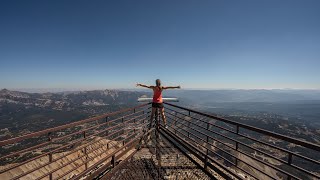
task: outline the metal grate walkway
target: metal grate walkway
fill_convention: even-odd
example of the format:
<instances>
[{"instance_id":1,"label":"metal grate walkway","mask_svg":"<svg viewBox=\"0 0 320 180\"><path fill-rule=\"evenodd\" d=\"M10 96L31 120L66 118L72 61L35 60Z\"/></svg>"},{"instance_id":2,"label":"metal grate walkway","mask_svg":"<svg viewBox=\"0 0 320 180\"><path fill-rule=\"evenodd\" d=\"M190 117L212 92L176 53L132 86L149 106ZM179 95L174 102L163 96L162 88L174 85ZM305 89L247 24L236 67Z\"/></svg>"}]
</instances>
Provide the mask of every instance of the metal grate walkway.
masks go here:
<instances>
[{"instance_id":1,"label":"metal grate walkway","mask_svg":"<svg viewBox=\"0 0 320 180\"><path fill-rule=\"evenodd\" d=\"M109 177L113 180L122 180L145 179L167 179L171 180L190 179L198 179L202 180L211 179L209 176L178 149L161 134L157 143L156 133L152 133L148 138L147 142L142 146L142 148L129 159L121 166L119 164L119 169L111 173ZM160 156L160 161L158 160L157 155L157 149Z\"/></svg>"}]
</instances>

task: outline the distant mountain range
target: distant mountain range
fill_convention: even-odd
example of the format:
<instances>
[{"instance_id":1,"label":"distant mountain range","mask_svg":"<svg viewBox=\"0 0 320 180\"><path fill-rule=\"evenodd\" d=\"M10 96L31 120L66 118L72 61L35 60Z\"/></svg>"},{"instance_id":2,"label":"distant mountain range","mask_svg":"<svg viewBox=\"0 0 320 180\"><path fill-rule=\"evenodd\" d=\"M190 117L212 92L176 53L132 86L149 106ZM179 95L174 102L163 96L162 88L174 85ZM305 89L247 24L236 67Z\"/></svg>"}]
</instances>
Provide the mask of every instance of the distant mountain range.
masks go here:
<instances>
[{"instance_id":1,"label":"distant mountain range","mask_svg":"<svg viewBox=\"0 0 320 180\"><path fill-rule=\"evenodd\" d=\"M139 97L148 97L152 96L152 92L146 89L142 89L138 91L128 90L107 90L78 91L47 93L31 93L7 90L3 88L0 92L0 130L4 128L10 128L10 132L33 131L50 127L89 117L95 115L110 112L135 105ZM312 122L318 122L320 107L320 91L312 90L165 90L163 97L178 97L180 101L178 105L187 106L203 110L209 110L215 113L219 113L228 114L232 112L248 112L253 111L257 112L262 111L285 115L291 117L295 117ZM0 134L0 140L2 135Z\"/></svg>"},{"instance_id":2,"label":"distant mountain range","mask_svg":"<svg viewBox=\"0 0 320 180\"><path fill-rule=\"evenodd\" d=\"M260 89L233 89L211 90L185 90L167 90L164 92L164 96L174 97L178 97L182 100L191 100L199 102L264 102L280 102L297 101L301 101L320 100L320 90L314 90L292 89L274 89L270 90ZM7 92L25 94L41 95L42 94L46 95L55 94L59 94L66 95L70 94L89 93L93 94L96 93L101 93L105 95L105 93L131 92L140 93L146 93L150 96L151 91L147 89L130 89L108 90L77 90L55 89L25 89L14 91L9 90L5 89L0 90L0 95Z\"/></svg>"},{"instance_id":3,"label":"distant mountain range","mask_svg":"<svg viewBox=\"0 0 320 180\"><path fill-rule=\"evenodd\" d=\"M320 100L320 90L173 90L166 92L166 95L171 96L179 97L183 101L191 101L199 104L199 103L203 104L215 102L281 102L304 101L312 101L316 100L316 101Z\"/></svg>"},{"instance_id":4,"label":"distant mountain range","mask_svg":"<svg viewBox=\"0 0 320 180\"><path fill-rule=\"evenodd\" d=\"M11 91L3 88L0 92L0 105L8 104L12 104L23 105L27 108L33 107L44 108L48 108L56 110L76 109L76 108L84 106L103 106L125 104L133 104L137 103L138 98L147 94L142 92L125 91L109 90L103 90L66 92L52 93L31 93L15 91Z\"/></svg>"},{"instance_id":5,"label":"distant mountain range","mask_svg":"<svg viewBox=\"0 0 320 180\"><path fill-rule=\"evenodd\" d=\"M180 100L180 104L201 110L209 111L209 112L228 115L228 114L237 113L252 115L258 113L269 113L281 115L292 118L297 119L297 121L301 121L311 123L311 125L319 127L320 125L320 90L286 90L281 90L179 90L166 91L166 96L178 97Z\"/></svg>"},{"instance_id":6,"label":"distant mountain range","mask_svg":"<svg viewBox=\"0 0 320 180\"><path fill-rule=\"evenodd\" d=\"M30 93L15 91L11 91L3 88L0 92L0 138L8 134L3 128L9 128L10 132L15 133L24 133L30 131L34 131L67 123L73 121L78 120L92 116L114 111L138 104L137 99L140 97L150 96L150 93L128 91L106 90L83 91L79 92L42 93Z\"/></svg>"}]
</instances>

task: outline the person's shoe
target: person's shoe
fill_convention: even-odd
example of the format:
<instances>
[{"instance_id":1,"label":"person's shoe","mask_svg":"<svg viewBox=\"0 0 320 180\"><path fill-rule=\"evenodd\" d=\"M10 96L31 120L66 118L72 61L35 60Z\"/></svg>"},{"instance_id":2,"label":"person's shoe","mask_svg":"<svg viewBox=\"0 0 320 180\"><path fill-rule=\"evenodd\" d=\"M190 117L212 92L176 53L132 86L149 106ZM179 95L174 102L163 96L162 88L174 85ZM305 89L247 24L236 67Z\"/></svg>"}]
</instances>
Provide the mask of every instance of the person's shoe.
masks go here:
<instances>
[{"instance_id":1,"label":"person's shoe","mask_svg":"<svg viewBox=\"0 0 320 180\"><path fill-rule=\"evenodd\" d=\"M168 125L165 125L166 130L168 127Z\"/></svg>"}]
</instances>

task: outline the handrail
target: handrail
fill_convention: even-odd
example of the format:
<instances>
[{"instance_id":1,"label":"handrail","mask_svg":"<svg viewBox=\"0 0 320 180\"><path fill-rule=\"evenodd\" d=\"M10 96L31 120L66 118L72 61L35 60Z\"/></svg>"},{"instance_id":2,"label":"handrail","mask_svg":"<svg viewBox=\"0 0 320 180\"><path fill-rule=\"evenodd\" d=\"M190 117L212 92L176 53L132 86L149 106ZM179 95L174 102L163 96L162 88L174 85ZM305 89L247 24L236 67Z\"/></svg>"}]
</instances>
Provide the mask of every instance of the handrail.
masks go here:
<instances>
[{"instance_id":1,"label":"handrail","mask_svg":"<svg viewBox=\"0 0 320 180\"><path fill-rule=\"evenodd\" d=\"M78 121L63 125L47 129L31 133L17 137L12 138L5 140L0 141L0 146L3 146L9 144L18 142L29 138L46 134L52 132L67 128L74 127L74 126L90 122L105 118L111 116L125 112L139 108L143 107L150 104L151 103L148 103L140 105L130 108L128 108L113 112L93 117Z\"/></svg>"},{"instance_id":2,"label":"handrail","mask_svg":"<svg viewBox=\"0 0 320 180\"><path fill-rule=\"evenodd\" d=\"M309 142L302 140L295 139L288 136L273 132L259 128L241 123L223 118L215 116L205 113L190 109L172 104L170 103L164 102L165 104L178 108L188 111L198 114L214 119L218 120L231 124L250 130L260 133L264 134L283 140L293 143L312 149L319 151L320 151L320 145L319 145ZM210 124L213 124L209 122L207 122Z\"/></svg>"},{"instance_id":3,"label":"handrail","mask_svg":"<svg viewBox=\"0 0 320 180\"><path fill-rule=\"evenodd\" d=\"M178 135L167 129L164 129L163 127L159 127L170 136L175 138L175 140L179 139L182 143L181 144L182 146L190 151L192 148L194 151L195 147L190 144L190 143L183 139ZM220 162L213 160L219 167L225 170L229 173L236 177L240 178L240 176L237 176L234 172L230 171L227 167L220 163ZM197 152L200 154L194 153L193 155L197 157L199 159L203 161L205 159L204 157L206 154L204 152L200 151ZM222 176L227 179L230 178L226 174L221 171L219 171ZM203 163L206 164L207 162ZM218 170L220 169L215 169ZM211 163L210 165L212 165ZM170 133L167 133L168 132Z\"/></svg>"},{"instance_id":4,"label":"handrail","mask_svg":"<svg viewBox=\"0 0 320 180\"><path fill-rule=\"evenodd\" d=\"M97 162L96 164L100 164L110 158L114 156L114 155L122 150L133 143L146 134L148 134L153 131L154 131L154 128L152 128L144 134L143 133L141 134L137 137L133 139L125 144L120 148L116 150L106 157L105 157ZM80 178L91 170L92 170L94 166L91 166L91 167L87 169L88 170L82 172L75 177L71 179L80 179Z\"/></svg>"},{"instance_id":5,"label":"handrail","mask_svg":"<svg viewBox=\"0 0 320 180\"><path fill-rule=\"evenodd\" d=\"M113 122L122 118L129 117L127 116L133 115L140 112L143 112L143 110L124 116L108 121L91 127L84 129L83 129L80 131L75 132L61 137L56 138L52 138L51 141L47 141L43 143L18 151L11 153L8 154L1 157L0 156L0 160L3 159L17 155L21 153L27 152L40 147L43 146L50 144L52 142L58 141L75 135L80 134L87 131L91 130L100 126L105 125L109 123Z\"/></svg>"},{"instance_id":6,"label":"handrail","mask_svg":"<svg viewBox=\"0 0 320 180\"><path fill-rule=\"evenodd\" d=\"M320 164L320 161L315 160L305 156L289 150L276 146L272 144L261 141L256 139L249 136L244 135L233 131L217 125L210 123L198 118L193 117L193 116L188 116L190 117L195 120L210 124L210 126L213 126L229 132L248 139L258 142L264 145L269 146L278 150L291 154L309 161L315 163ZM268 156L271 156L261 151L255 148L249 146L241 142L231 138L227 136L217 132L210 130L206 130L208 131L235 142L248 147L259 152L264 154ZM187 116L189 115L179 112L175 111L169 108L166 108L166 109L185 116ZM222 143L220 140L216 139L214 140L217 141L221 143L230 148L235 149L235 147L233 147L227 144ZM284 163L288 163L281 159L275 158L277 157L271 157L279 161ZM198 127L203 128L197 124L196 124L192 122L188 122ZM185 120L181 118L174 115L172 115L179 119L183 120Z\"/></svg>"},{"instance_id":7,"label":"handrail","mask_svg":"<svg viewBox=\"0 0 320 180\"><path fill-rule=\"evenodd\" d=\"M85 139L81 139L76 141L62 146L55 149L50 152L45 153L30 159L19 164L15 164L14 166L9 167L5 169L2 169L0 172L1 173L5 172L23 165L36 159L38 159L47 155L58 152L58 150L60 150L66 147L72 146L73 145L84 140ZM100 134L108 130L114 129L116 127L123 124L120 124L106 129L93 134L85 138L90 138ZM118 130L120 131L116 131L116 133L109 134L107 137L115 134L123 130L123 129ZM86 147L94 143L97 143L94 141L87 144L86 143ZM66 156L71 154L76 151L73 150L67 154L64 155ZM56 161L62 158L63 157L55 159L55 160ZM131 121L135 119L133 117L132 119L128 121ZM44 166L43 164L42 166L38 168L38 169ZM53 161L49 163L47 164L49 164L53 162L55 161ZM36 168L35 170L37 170Z\"/></svg>"},{"instance_id":8,"label":"handrail","mask_svg":"<svg viewBox=\"0 0 320 180\"><path fill-rule=\"evenodd\" d=\"M236 168L239 168L237 162L240 161L257 170L256 168L232 154L235 153L239 153L266 166L286 175L288 179L292 178L297 179L303 179L304 175L297 176L297 172L314 177L320 178L320 176L317 174L298 165L293 161L294 157L298 157L308 161L308 162L315 163L315 165L320 166L320 161L305 156L296 152L291 151L275 145L267 143L239 132L240 126L243 130L247 130L278 139L282 140L285 142L299 145L310 150L320 151L320 146L316 144L301 140L300 140L276 133L269 131L233 121L190 109L168 103L164 103L175 108L189 112L190 113L183 113L178 110L174 110L170 108L165 108L170 111L167 117L171 120L172 124L170 127L175 131L175 136L177 132L182 135L187 139L207 149L207 156L210 157L208 154L208 150L216 155L217 154L206 148L211 146L215 147L230 157L235 158L235 164L224 158L220 155L216 156L224 159L225 162L230 163ZM238 140L232 136L231 137L225 134L210 129L210 127L216 127L237 137L248 139L256 143L260 143L271 148L274 148L283 152L286 153L287 160L283 160L282 158L275 157L272 153L268 153L251 146L251 145ZM292 170L286 168L280 167L268 161L261 160L250 153L251 151L244 150L238 146L241 145L240 147L245 147L262 154L292 168ZM230 130L205 120L191 116L191 112L198 115L221 121L225 123L234 125L236 130ZM227 151L217 147L209 142L209 139L216 141L229 148ZM215 134L234 142L231 144L223 142L217 138L210 135ZM192 138L190 138L190 135L205 144L205 145L200 144ZM270 179L270 175L265 172L258 170L261 174L268 176ZM184 116L192 118L189 120L180 117ZM201 121L205 127L204 127L197 123L195 123ZM191 125L197 127L192 129ZM202 136L206 137L206 140L202 138ZM234 153L229 153L230 149ZM191 121L196 119L196 122ZM179 127L174 129L174 126ZM201 135L200 138L197 134ZM178 128L182 126L184 128ZM183 133L179 131L185 131Z\"/></svg>"},{"instance_id":9,"label":"handrail","mask_svg":"<svg viewBox=\"0 0 320 180\"><path fill-rule=\"evenodd\" d=\"M249 164L242 160L237 158L236 156L231 154L224 150L208 142L205 142L205 140L192 133L187 131L188 130L180 129L182 130L189 133L190 134L203 142L215 147L216 148L220 150L224 153L225 153L234 158L238 161L245 163L252 168L256 169L257 171L256 167L255 167L250 164ZM250 155L239 150L236 150L236 148L233 148L233 150L235 150L238 152L256 160L263 164L268 166L287 175L289 175L290 174L286 172L281 169L276 167L272 165L255 158ZM214 152L210 149L200 144L198 145L208 150L219 157L223 159L230 164L231 164L236 168L242 171L245 171L236 166L238 165L231 162L224 157ZM197 144L197 141L194 140L188 137L176 129L171 127L173 129L185 137ZM260 170L258 170L258 171L267 176L274 179L274 177L270 177L270 175L264 173ZM208 135L207 135L210 139L215 139ZM196 131L199 133L204 134L200 132L199 132L200 131L194 130ZM222 143L223 145L227 145L225 143L219 142ZM273 157L274 159L279 160L279 159ZM233 140L235 141L239 143L239 141ZM246 145L242 143L241 143L241 145ZM295 177L298 179L300 178ZM251 148L253 147L248 147ZM192 129L191 127L190 129ZM269 154L268 156L270 156ZM246 173L248 173L247 171Z\"/></svg>"},{"instance_id":10,"label":"handrail","mask_svg":"<svg viewBox=\"0 0 320 180\"><path fill-rule=\"evenodd\" d=\"M37 159L47 156L50 159L45 163L32 168L25 172L16 174L11 177L13 179L18 179L53 163L56 163L66 156L88 147L92 144L97 143L104 138L118 139L122 141L117 144L127 141L138 136L143 131L149 122L145 123L149 113L150 113L150 107L143 108L151 103L147 103L133 107L132 107L86 119L47 129L17 137L0 141L1 145L11 144L13 142L18 142L30 138L37 138L42 140L42 135L46 135L48 139L44 142L37 142L30 147L27 147L10 153L0 157L0 159L16 156L22 153L31 152L36 149L44 147L45 148L42 154L31 157L18 163L14 163L4 169L0 170L0 174L2 175L8 171L9 175L11 170L22 166ZM72 131L62 136L54 136L52 133L56 131L64 131L68 128L77 126L78 125L89 125L82 128L80 130ZM59 167L55 169L49 169L48 172L41 176L45 177L49 175L49 179L52 179L54 173L63 167ZM72 146L72 149L62 156L54 158L53 154L57 153L66 149ZM94 168L91 166L99 166L99 164L92 164L88 163L95 157L92 157L83 163L86 167ZM82 157L85 157L83 155L77 159L70 159L66 165L74 163ZM110 148L108 143L104 143L100 148L106 149L104 147ZM98 136L104 137L99 140L88 140ZM81 143L84 142L83 146L73 148L77 143ZM56 144L57 143L60 145L52 148L46 145ZM128 132L127 129L128 126L132 127ZM92 152L85 150L85 154ZM128 136L123 140L123 135ZM71 141L64 141L70 138L71 138ZM91 123L95 121L95 125ZM102 153L106 153L104 150Z\"/></svg>"}]
</instances>

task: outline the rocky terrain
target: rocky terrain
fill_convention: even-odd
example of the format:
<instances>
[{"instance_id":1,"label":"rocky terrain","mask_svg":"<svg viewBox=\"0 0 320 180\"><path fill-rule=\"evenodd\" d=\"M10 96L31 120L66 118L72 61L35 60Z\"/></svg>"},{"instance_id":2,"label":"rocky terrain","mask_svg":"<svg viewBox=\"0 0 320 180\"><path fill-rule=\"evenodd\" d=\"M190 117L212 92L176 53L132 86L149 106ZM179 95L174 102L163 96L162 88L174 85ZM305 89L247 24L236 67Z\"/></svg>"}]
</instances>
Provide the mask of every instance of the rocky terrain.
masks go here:
<instances>
[{"instance_id":1,"label":"rocky terrain","mask_svg":"<svg viewBox=\"0 0 320 180\"><path fill-rule=\"evenodd\" d=\"M149 93L141 92L110 90L101 90L72 92L50 93L31 93L12 91L3 88L0 92L0 139L16 136L27 133L27 132L36 131L82 119L95 115L115 111L126 107L130 107L137 104L137 99L140 97L150 95Z\"/></svg>"},{"instance_id":2,"label":"rocky terrain","mask_svg":"<svg viewBox=\"0 0 320 180\"><path fill-rule=\"evenodd\" d=\"M103 106L119 104L133 104L137 102L137 98L147 93L130 91L106 90L83 91L77 92L46 93L30 93L15 91L11 91L3 88L0 92L0 102L1 106L7 105L9 104L24 105L26 109L35 107L44 109L48 108L56 110L71 110L76 109L80 106Z\"/></svg>"}]
</instances>

